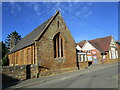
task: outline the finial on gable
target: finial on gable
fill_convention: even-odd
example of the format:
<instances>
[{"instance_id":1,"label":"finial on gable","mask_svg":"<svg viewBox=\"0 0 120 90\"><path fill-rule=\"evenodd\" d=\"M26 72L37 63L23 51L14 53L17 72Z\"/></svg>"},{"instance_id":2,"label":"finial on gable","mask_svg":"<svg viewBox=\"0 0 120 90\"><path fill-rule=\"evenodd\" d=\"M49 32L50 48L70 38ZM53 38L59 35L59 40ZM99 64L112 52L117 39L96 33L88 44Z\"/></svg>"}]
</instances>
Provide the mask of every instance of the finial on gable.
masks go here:
<instances>
[{"instance_id":1,"label":"finial on gable","mask_svg":"<svg viewBox=\"0 0 120 90\"><path fill-rule=\"evenodd\" d=\"M59 9L58 11L57 9L56 13L60 13Z\"/></svg>"}]
</instances>

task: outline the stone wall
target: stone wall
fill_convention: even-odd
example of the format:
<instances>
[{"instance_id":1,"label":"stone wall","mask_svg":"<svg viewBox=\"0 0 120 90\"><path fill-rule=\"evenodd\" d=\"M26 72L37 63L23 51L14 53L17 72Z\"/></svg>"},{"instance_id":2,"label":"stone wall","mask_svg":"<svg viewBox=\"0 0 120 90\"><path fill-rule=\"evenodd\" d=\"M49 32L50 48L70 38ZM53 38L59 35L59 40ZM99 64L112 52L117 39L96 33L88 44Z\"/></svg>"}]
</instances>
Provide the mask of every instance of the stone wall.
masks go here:
<instances>
[{"instance_id":1,"label":"stone wall","mask_svg":"<svg viewBox=\"0 0 120 90\"><path fill-rule=\"evenodd\" d=\"M3 83L6 82L13 82L17 80L18 82L18 80L22 80L26 79L26 66L24 65L20 66L3 66L2 69L2 79Z\"/></svg>"},{"instance_id":2,"label":"stone wall","mask_svg":"<svg viewBox=\"0 0 120 90\"><path fill-rule=\"evenodd\" d=\"M35 65L19 65L17 66L3 66L2 69L2 77L3 75L2 80L4 82L9 82L9 81L11 82L14 81L12 82L16 81L23 80L31 78L36 78L37 76L36 77L37 70L37 66Z\"/></svg>"},{"instance_id":3,"label":"stone wall","mask_svg":"<svg viewBox=\"0 0 120 90\"><path fill-rule=\"evenodd\" d=\"M72 70L77 70L77 68L67 68L54 70L50 70L46 69L43 67L35 65L20 65L16 66L3 66L2 69L2 81L3 83L10 82L15 82L20 80L24 80L34 78L39 78L45 76L53 75L65 72L74 71Z\"/></svg>"},{"instance_id":4,"label":"stone wall","mask_svg":"<svg viewBox=\"0 0 120 90\"><path fill-rule=\"evenodd\" d=\"M36 61L38 65L45 67L43 68L48 68L49 70L53 70L67 68L71 68L76 67L76 45L74 40L71 34L70 33L70 32L65 24L64 20L63 19L60 14L58 14L50 25L46 30L42 37L37 41L34 43L36 43L35 46L36 50L35 48L36 56L37 56L36 59L38 61ZM55 58L54 55L54 41L53 43L54 38L59 32L60 34L63 38L63 57L59 57ZM59 21L59 28L58 25L58 19Z\"/></svg>"}]
</instances>

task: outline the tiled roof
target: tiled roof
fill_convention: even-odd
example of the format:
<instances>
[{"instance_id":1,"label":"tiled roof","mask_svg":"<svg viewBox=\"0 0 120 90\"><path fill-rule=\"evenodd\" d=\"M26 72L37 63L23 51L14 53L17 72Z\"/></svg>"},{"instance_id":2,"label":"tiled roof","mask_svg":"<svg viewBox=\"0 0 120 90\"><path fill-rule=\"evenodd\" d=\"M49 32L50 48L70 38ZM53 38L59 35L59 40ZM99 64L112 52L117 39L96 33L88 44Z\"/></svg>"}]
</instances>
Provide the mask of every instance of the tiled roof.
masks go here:
<instances>
[{"instance_id":1,"label":"tiled roof","mask_svg":"<svg viewBox=\"0 0 120 90\"><path fill-rule=\"evenodd\" d=\"M108 37L99 38L92 40L87 41L89 42L97 49L101 52L109 51L111 39L112 39L112 36L106 36Z\"/></svg>"},{"instance_id":2,"label":"tiled roof","mask_svg":"<svg viewBox=\"0 0 120 90\"><path fill-rule=\"evenodd\" d=\"M45 29L45 27L47 27L50 22L51 24L52 19L60 12L58 11L57 10L56 14L49 19L45 22L39 26L34 30L30 33L20 40L10 52L11 53L26 47L30 45L34 44L36 38L38 38Z\"/></svg>"},{"instance_id":3,"label":"tiled roof","mask_svg":"<svg viewBox=\"0 0 120 90\"><path fill-rule=\"evenodd\" d=\"M86 42L86 40L83 40L85 41L82 41L79 43L76 44L78 45L82 48Z\"/></svg>"}]
</instances>

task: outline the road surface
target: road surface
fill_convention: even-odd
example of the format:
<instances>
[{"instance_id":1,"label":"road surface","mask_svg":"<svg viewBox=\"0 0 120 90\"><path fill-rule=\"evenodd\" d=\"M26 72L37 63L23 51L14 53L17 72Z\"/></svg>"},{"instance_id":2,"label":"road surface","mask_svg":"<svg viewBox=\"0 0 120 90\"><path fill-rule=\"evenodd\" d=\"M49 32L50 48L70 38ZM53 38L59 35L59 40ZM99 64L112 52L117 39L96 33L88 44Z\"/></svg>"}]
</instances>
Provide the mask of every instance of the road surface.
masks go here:
<instances>
[{"instance_id":1,"label":"road surface","mask_svg":"<svg viewBox=\"0 0 120 90\"><path fill-rule=\"evenodd\" d=\"M35 85L31 85L25 88L118 88L118 64L116 63L108 67L105 67L105 66L101 69L90 71L89 71L86 73L81 74L81 73L79 74L78 72L73 74L73 75L70 76L70 75L60 78L45 82L36 84ZM97 68L97 67L98 66L94 67Z\"/></svg>"}]
</instances>

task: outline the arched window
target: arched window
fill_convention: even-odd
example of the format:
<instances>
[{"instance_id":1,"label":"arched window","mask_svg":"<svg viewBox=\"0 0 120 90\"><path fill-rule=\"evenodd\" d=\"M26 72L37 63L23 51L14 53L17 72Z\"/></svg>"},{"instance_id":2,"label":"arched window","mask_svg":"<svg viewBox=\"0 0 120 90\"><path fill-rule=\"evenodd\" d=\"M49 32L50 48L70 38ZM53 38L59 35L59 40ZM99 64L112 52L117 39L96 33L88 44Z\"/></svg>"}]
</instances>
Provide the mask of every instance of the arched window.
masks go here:
<instances>
[{"instance_id":1,"label":"arched window","mask_svg":"<svg viewBox=\"0 0 120 90\"><path fill-rule=\"evenodd\" d=\"M58 34L56 34L53 40L54 44L54 58L64 57L63 56L64 52L63 54L64 51L63 49L63 45L64 45L62 36L61 36L59 32Z\"/></svg>"}]
</instances>

